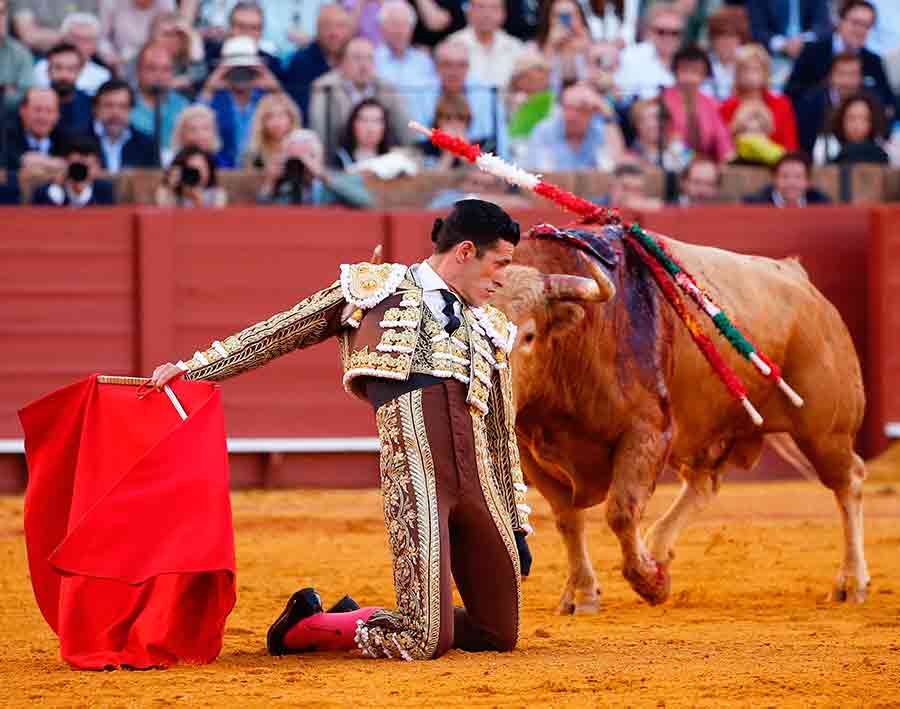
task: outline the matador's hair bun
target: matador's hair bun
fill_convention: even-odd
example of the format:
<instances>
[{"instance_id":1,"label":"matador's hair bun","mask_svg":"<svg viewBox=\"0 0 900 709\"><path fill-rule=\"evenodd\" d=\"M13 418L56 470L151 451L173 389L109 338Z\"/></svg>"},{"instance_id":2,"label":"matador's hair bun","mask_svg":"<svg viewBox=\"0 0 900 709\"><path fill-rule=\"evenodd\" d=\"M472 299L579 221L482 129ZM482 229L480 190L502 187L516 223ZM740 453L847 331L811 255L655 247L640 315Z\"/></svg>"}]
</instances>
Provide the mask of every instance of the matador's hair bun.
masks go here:
<instances>
[{"instance_id":1,"label":"matador's hair bun","mask_svg":"<svg viewBox=\"0 0 900 709\"><path fill-rule=\"evenodd\" d=\"M465 199L456 202L445 220L435 219L432 231L432 238L437 253L444 253L457 244L467 240L475 243L479 256L501 239L517 245L520 237L519 225L501 208L493 203L477 199Z\"/></svg>"},{"instance_id":2,"label":"matador's hair bun","mask_svg":"<svg viewBox=\"0 0 900 709\"><path fill-rule=\"evenodd\" d=\"M431 238L432 242L437 243L439 234L444 224L444 220L440 218L436 218L433 225L431 234Z\"/></svg>"}]
</instances>

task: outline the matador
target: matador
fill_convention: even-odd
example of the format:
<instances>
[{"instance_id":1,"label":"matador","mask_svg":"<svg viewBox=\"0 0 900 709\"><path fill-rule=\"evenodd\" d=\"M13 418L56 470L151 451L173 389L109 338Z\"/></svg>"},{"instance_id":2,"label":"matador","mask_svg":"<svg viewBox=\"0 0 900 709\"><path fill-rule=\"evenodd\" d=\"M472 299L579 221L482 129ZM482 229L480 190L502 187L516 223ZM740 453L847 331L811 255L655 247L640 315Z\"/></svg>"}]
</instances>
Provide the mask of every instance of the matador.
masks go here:
<instances>
[{"instance_id":1,"label":"matador","mask_svg":"<svg viewBox=\"0 0 900 709\"><path fill-rule=\"evenodd\" d=\"M374 407L380 441L380 468L385 520L392 553L397 609L361 608L347 596L326 614L314 588L295 592L267 634L268 652L278 655L312 650L359 649L368 657L437 658L449 649L511 651L518 641L521 575L527 575L532 560L525 537L531 531L514 427L515 412L508 358L517 331L502 312L487 303L501 285L519 237L519 225L493 203L470 199L457 202L446 218L434 220L432 256L419 264L363 263L341 266L339 280L288 309L225 339L185 361L158 366L152 377L157 387L180 374L191 380L222 380L259 366L278 356L335 337L339 339L345 389ZM451 574L465 607L453 607Z\"/></svg>"}]
</instances>

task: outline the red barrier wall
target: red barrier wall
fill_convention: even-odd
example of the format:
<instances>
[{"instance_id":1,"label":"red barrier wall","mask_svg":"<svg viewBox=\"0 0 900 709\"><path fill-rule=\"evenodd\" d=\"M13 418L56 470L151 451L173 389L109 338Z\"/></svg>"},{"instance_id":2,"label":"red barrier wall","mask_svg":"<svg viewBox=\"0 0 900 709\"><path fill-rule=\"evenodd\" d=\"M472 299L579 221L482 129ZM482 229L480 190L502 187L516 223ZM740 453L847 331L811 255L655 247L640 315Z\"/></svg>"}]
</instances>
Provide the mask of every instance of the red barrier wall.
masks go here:
<instances>
[{"instance_id":1,"label":"red barrier wall","mask_svg":"<svg viewBox=\"0 0 900 709\"><path fill-rule=\"evenodd\" d=\"M872 326L869 330L870 372L867 392L869 417L880 425L874 440L875 451L881 450L887 441L883 428L883 423L900 423L900 208L884 208L874 211L871 248L869 254L870 282L869 315Z\"/></svg>"},{"instance_id":2,"label":"red barrier wall","mask_svg":"<svg viewBox=\"0 0 900 709\"><path fill-rule=\"evenodd\" d=\"M158 362L191 356L193 351L295 303L305 295L338 279L338 263L368 259L375 244L384 243L386 259L409 263L428 255L434 212L362 213L345 211L237 208L202 212L125 208L67 213L16 208L0 211L0 341L5 357L0 367L0 438L20 437L15 411L33 398L93 372L147 375ZM865 447L872 452L886 416L900 421L900 409L886 394L900 382L900 354L894 345L898 328L900 269L880 271L883 264L900 264L900 210L870 211L856 208L777 210L727 207L691 210L674 209L640 216L641 224L686 241L773 256L799 255L815 283L837 305L848 324L862 358L872 404ZM370 408L342 393L336 343L330 342L284 358L226 383L226 419L231 437L375 436ZM377 479L375 454L233 456L232 474L236 485L327 484L367 484ZM22 489L26 473L21 456L0 456L0 490ZM524 228L545 221L562 224L571 220L557 210L531 210L515 214ZM869 267L876 301L868 305L866 287Z\"/></svg>"}]
</instances>

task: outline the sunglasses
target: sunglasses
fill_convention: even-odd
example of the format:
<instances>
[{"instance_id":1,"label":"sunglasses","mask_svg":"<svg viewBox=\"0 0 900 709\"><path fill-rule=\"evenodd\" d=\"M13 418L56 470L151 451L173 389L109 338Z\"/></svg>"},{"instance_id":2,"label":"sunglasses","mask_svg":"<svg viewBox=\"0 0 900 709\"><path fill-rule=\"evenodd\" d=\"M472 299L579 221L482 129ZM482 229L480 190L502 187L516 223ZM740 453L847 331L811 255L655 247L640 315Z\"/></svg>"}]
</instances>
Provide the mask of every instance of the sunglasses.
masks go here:
<instances>
[{"instance_id":1,"label":"sunglasses","mask_svg":"<svg viewBox=\"0 0 900 709\"><path fill-rule=\"evenodd\" d=\"M657 27L652 28L652 32L662 37L671 37L676 38L681 36L683 32L681 29L673 29Z\"/></svg>"}]
</instances>

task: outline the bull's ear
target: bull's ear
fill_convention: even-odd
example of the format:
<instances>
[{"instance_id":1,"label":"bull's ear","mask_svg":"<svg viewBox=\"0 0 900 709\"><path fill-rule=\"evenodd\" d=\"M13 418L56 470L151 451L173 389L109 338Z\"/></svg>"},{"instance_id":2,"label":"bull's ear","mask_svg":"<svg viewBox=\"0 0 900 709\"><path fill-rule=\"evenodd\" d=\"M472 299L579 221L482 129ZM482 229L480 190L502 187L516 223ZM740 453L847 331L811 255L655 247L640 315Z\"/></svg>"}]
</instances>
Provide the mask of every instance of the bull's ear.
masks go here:
<instances>
[{"instance_id":1,"label":"bull's ear","mask_svg":"<svg viewBox=\"0 0 900 709\"><path fill-rule=\"evenodd\" d=\"M550 327L549 331L551 336L555 336L567 334L571 330L578 326L585 317L585 311L583 307L576 303L568 301L556 301L551 304L550 309Z\"/></svg>"}]
</instances>

